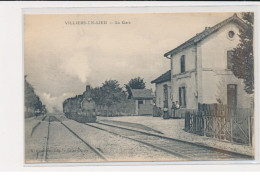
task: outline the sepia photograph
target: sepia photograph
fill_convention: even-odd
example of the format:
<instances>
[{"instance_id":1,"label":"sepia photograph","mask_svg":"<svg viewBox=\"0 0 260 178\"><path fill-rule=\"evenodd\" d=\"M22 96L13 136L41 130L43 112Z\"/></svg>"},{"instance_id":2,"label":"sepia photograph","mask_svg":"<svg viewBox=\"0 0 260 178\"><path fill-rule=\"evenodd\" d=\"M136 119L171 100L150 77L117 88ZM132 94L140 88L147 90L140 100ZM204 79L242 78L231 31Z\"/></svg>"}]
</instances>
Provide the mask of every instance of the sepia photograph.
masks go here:
<instances>
[{"instance_id":1,"label":"sepia photograph","mask_svg":"<svg viewBox=\"0 0 260 178\"><path fill-rule=\"evenodd\" d=\"M45 163L94 163L117 162L149 162L240 161L255 160L254 83L254 12L208 12L178 13L121 13L49 14L23 14L24 68L24 160L26 164Z\"/></svg>"}]
</instances>

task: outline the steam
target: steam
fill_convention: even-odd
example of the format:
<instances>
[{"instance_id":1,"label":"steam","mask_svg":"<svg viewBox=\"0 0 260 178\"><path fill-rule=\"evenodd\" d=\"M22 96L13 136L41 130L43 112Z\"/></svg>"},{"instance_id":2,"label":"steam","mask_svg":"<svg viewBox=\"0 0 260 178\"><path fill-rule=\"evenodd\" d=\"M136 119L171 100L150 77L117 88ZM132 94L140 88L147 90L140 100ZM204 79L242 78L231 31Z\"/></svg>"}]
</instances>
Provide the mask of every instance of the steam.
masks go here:
<instances>
[{"instance_id":1,"label":"steam","mask_svg":"<svg viewBox=\"0 0 260 178\"><path fill-rule=\"evenodd\" d=\"M60 67L61 69L69 75L71 76L75 76L79 78L79 79L82 83L86 83L89 76L91 72L91 68L90 70L88 59L86 54L84 53L77 53L71 57L66 59Z\"/></svg>"},{"instance_id":2,"label":"steam","mask_svg":"<svg viewBox=\"0 0 260 178\"><path fill-rule=\"evenodd\" d=\"M50 112L50 113L55 111L55 109L59 111L62 111L62 104L65 99L69 97L73 96L73 93L63 93L62 95L58 96L51 96L51 94L50 93L46 93L44 92L43 94L39 93L39 97L40 97L44 105L45 103L46 105L46 109L47 107L48 112Z\"/></svg>"}]
</instances>

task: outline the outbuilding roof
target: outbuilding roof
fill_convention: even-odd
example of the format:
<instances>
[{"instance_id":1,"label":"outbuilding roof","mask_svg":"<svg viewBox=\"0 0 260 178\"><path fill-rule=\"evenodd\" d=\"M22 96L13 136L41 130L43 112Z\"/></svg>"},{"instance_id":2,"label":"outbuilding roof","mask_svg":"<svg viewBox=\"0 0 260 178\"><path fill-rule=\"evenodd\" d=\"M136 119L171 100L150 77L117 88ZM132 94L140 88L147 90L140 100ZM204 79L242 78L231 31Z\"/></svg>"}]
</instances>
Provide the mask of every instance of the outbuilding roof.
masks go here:
<instances>
[{"instance_id":1,"label":"outbuilding roof","mask_svg":"<svg viewBox=\"0 0 260 178\"><path fill-rule=\"evenodd\" d=\"M171 79L171 70L168 71L161 75L157 78L154 80L150 82L152 83L156 83L156 84L168 81L172 80Z\"/></svg>"},{"instance_id":2,"label":"outbuilding roof","mask_svg":"<svg viewBox=\"0 0 260 178\"><path fill-rule=\"evenodd\" d=\"M199 33L185 42L179 46L168 52L164 54L164 57L170 58L167 56L172 55L173 55L179 52L192 45L197 43L206 38L212 34L216 32L221 28L227 24L231 22L237 23L242 29L246 29L247 28L247 24L237 16L236 12L234 15L223 21L219 23L212 27L206 27L205 30L200 33Z\"/></svg>"},{"instance_id":3,"label":"outbuilding roof","mask_svg":"<svg viewBox=\"0 0 260 178\"><path fill-rule=\"evenodd\" d=\"M154 97L153 93L152 95L152 90L150 89L131 89L132 95L133 98L136 99L153 99Z\"/></svg>"}]
</instances>

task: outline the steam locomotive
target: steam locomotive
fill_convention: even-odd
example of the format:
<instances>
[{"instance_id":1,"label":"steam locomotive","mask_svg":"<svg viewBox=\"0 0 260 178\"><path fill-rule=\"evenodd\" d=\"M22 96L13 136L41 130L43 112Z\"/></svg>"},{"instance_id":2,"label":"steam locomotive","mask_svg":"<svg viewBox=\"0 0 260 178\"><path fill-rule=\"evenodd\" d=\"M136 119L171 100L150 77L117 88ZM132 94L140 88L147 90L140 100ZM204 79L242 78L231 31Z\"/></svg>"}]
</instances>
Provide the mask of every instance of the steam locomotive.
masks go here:
<instances>
[{"instance_id":1,"label":"steam locomotive","mask_svg":"<svg viewBox=\"0 0 260 178\"><path fill-rule=\"evenodd\" d=\"M84 95L78 95L72 98L70 98L66 99L63 103L63 111L66 117L70 119L74 120L81 123L85 123L96 122L97 116L96 118L95 103L91 97L91 94L90 85L87 85L86 87L86 91L82 94Z\"/></svg>"}]
</instances>

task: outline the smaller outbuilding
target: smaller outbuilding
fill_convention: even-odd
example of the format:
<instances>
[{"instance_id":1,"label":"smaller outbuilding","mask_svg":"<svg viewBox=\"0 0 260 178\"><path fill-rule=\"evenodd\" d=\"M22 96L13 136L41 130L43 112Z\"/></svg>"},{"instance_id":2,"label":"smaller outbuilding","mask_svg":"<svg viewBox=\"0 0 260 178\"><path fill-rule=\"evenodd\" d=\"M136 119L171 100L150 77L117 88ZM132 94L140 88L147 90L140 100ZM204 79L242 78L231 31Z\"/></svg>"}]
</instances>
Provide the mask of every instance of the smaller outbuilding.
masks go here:
<instances>
[{"instance_id":1,"label":"smaller outbuilding","mask_svg":"<svg viewBox=\"0 0 260 178\"><path fill-rule=\"evenodd\" d=\"M131 89L131 94L132 92L131 99L135 100L134 101L135 105L135 114L138 115L152 115L153 113L153 102L154 96L151 89Z\"/></svg>"}]
</instances>

